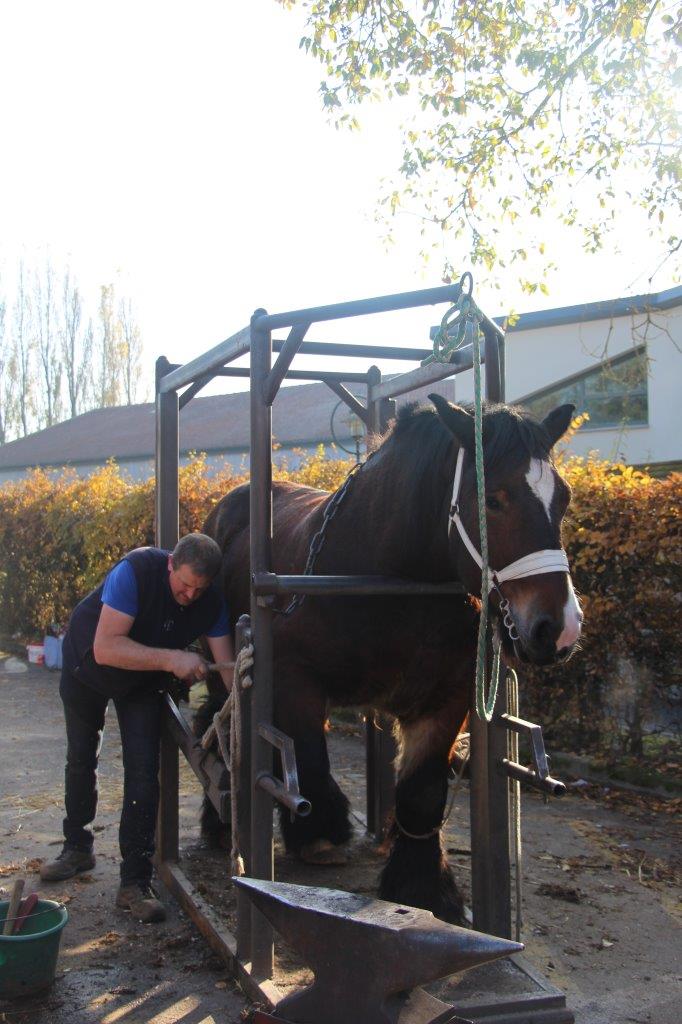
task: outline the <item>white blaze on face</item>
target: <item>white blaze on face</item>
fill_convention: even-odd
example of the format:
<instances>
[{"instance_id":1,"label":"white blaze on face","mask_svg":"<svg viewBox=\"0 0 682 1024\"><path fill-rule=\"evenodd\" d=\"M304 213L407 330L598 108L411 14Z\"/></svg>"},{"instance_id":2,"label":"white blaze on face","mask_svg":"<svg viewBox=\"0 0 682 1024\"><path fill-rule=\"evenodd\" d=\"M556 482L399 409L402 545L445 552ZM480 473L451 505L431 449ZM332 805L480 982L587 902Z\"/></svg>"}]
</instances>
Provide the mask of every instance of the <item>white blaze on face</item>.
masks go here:
<instances>
[{"instance_id":1,"label":"white blaze on face","mask_svg":"<svg viewBox=\"0 0 682 1024\"><path fill-rule=\"evenodd\" d=\"M563 629L557 641L556 647L558 652L572 646L579 639L581 631L582 615L572 584L570 576L567 577L568 591L568 597L564 607L563 620Z\"/></svg>"},{"instance_id":2,"label":"white blaze on face","mask_svg":"<svg viewBox=\"0 0 682 1024\"><path fill-rule=\"evenodd\" d=\"M530 462L529 469L526 475L526 480L531 490L544 507L548 517L551 521L550 510L555 488L554 472L549 462L534 458Z\"/></svg>"},{"instance_id":3,"label":"white blaze on face","mask_svg":"<svg viewBox=\"0 0 682 1024\"><path fill-rule=\"evenodd\" d=\"M527 483L544 508L548 518L551 522L551 506L555 490L555 474L551 465L548 461L537 459L531 459L526 478ZM579 639L581 631L582 614L572 584L571 578L567 575L568 595L563 612L563 628L556 645L557 652L570 647Z\"/></svg>"}]
</instances>

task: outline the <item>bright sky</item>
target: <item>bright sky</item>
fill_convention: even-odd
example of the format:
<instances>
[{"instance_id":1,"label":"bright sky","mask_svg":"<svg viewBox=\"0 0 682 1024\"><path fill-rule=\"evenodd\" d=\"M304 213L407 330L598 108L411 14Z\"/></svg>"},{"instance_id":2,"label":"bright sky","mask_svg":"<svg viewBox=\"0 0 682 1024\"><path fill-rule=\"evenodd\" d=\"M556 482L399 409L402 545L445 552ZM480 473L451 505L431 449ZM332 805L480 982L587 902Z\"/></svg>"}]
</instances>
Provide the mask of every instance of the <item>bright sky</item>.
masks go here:
<instances>
[{"instance_id":1,"label":"bright sky","mask_svg":"<svg viewBox=\"0 0 682 1024\"><path fill-rule=\"evenodd\" d=\"M149 368L159 353L183 363L246 325L254 308L262 305L272 312L441 284L437 259L427 268L420 264L416 220L404 217L396 245L386 252L373 216L381 176L392 174L401 154L397 127L403 112L381 104L360 112L365 128L358 135L338 132L326 122L317 94L322 69L297 48L302 26L300 12L285 12L272 0L114 0L23 0L0 6L0 94L4 99L0 124L3 156L0 162L0 272L10 281L20 255L34 263L47 248L58 269L69 260L86 292L119 276L119 290L132 298L142 330ZM550 297L522 297L511 272L500 291L477 292L478 302L489 314L589 301L649 290L648 277L656 263L636 221L627 221L621 234L624 256L583 257L578 243L560 239L561 273L550 281ZM428 326L441 318L437 308L318 327L310 338L428 345ZM652 282L655 290L672 285L670 266Z\"/></svg>"}]
</instances>

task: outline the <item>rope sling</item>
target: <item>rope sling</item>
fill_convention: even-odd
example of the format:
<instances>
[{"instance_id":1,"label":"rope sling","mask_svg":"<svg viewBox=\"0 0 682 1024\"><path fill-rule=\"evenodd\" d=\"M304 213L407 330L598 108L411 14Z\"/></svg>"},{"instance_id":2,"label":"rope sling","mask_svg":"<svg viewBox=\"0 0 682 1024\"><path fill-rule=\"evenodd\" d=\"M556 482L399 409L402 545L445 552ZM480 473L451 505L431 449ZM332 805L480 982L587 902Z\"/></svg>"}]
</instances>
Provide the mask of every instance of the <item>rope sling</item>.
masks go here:
<instances>
[{"instance_id":1,"label":"rope sling","mask_svg":"<svg viewBox=\"0 0 682 1024\"><path fill-rule=\"evenodd\" d=\"M230 773L231 835L231 866L232 874L241 877L245 872L244 862L240 850L237 805L238 801L241 758L241 703L242 691L252 686L252 679L249 673L254 663L254 652L253 645L249 644L240 649L235 661L232 687L228 696L219 711L214 714L212 723L202 737L200 742L202 749L207 750L217 741L221 756ZM229 721L229 743L224 726Z\"/></svg>"}]
</instances>

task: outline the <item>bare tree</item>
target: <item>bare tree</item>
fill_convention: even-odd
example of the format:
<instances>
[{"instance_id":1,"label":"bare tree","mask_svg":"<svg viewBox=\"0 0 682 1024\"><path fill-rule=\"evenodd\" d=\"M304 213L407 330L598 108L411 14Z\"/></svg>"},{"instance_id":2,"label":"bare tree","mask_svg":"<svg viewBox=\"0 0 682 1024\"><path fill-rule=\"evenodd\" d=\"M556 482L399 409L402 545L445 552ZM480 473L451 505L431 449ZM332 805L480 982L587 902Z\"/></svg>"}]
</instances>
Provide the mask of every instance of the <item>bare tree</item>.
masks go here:
<instances>
[{"instance_id":1,"label":"bare tree","mask_svg":"<svg viewBox=\"0 0 682 1024\"><path fill-rule=\"evenodd\" d=\"M96 338L94 396L97 407L113 406L119 404L121 395L120 366L121 344L121 325L115 313L115 296L113 284L101 286L99 312L99 331Z\"/></svg>"},{"instance_id":2,"label":"bare tree","mask_svg":"<svg viewBox=\"0 0 682 1024\"><path fill-rule=\"evenodd\" d=\"M16 298L14 308L14 325L11 358L16 386L16 399L18 407L18 419L22 436L26 436L29 432L30 419L35 387L33 359L33 347L30 330L31 314L31 305L26 286L26 272L22 259L18 269Z\"/></svg>"},{"instance_id":3,"label":"bare tree","mask_svg":"<svg viewBox=\"0 0 682 1024\"><path fill-rule=\"evenodd\" d=\"M42 379L40 406L42 423L49 427L59 420L62 366L59 357L57 342L54 277L54 269L48 256L45 261L44 274L36 271L34 277L36 346Z\"/></svg>"},{"instance_id":4,"label":"bare tree","mask_svg":"<svg viewBox=\"0 0 682 1024\"><path fill-rule=\"evenodd\" d=\"M11 354L5 329L6 302L0 294L0 444L4 444L7 440L8 422L8 399L10 395L9 377Z\"/></svg>"},{"instance_id":5,"label":"bare tree","mask_svg":"<svg viewBox=\"0 0 682 1024\"><path fill-rule=\"evenodd\" d=\"M139 385L141 372L142 341L139 326L136 322L133 314L132 301L124 298L120 300L118 317L121 329L121 354L120 361L123 380L123 387L126 404L130 405L135 402Z\"/></svg>"},{"instance_id":6,"label":"bare tree","mask_svg":"<svg viewBox=\"0 0 682 1024\"><path fill-rule=\"evenodd\" d=\"M88 388L90 380L93 338L93 328L91 319L84 332L81 326L83 309L80 291L68 268L64 274L62 290L61 359L68 395L70 417L75 417L84 409L88 396Z\"/></svg>"}]
</instances>

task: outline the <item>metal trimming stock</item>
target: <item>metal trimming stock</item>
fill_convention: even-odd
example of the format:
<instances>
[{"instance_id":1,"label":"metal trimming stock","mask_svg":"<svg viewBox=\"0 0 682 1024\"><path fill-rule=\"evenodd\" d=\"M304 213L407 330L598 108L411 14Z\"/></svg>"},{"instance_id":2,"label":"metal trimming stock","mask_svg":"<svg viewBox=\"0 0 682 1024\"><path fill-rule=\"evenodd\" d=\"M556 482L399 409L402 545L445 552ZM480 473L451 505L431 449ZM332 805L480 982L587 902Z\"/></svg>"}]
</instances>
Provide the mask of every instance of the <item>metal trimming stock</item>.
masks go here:
<instances>
[{"instance_id":1,"label":"metal trimming stock","mask_svg":"<svg viewBox=\"0 0 682 1024\"><path fill-rule=\"evenodd\" d=\"M368 576L324 576L313 573L326 528L351 484L351 476L332 501L303 575L277 575L272 569L272 404L283 380L320 380L359 414L370 432L382 433L394 411L395 397L470 369L478 361L475 340L460 336L475 316L483 336L479 361L485 364L485 391L488 401L504 402L504 332L473 304L471 275L464 275L458 284L276 314L257 309L248 326L182 367L172 365L162 356L157 362L156 543L172 549L178 538L179 411L215 376L250 376L251 469L251 613L238 623L237 649L250 642L254 647L253 686L244 691L241 713L242 736L237 807L241 851L249 877L270 884L274 874L272 798L278 799L295 813L306 813L306 796L298 792L291 739L273 727L273 629L277 596L302 596L445 595L461 591L461 585ZM168 706L164 717L160 775L161 793L157 843L159 875L216 951L231 965L244 989L258 1002L273 1007L282 996L272 982L273 966L272 926L241 888L237 895L237 935L231 936L185 875L179 862L179 747L223 816L227 814L223 761L202 750L177 707ZM509 782L500 781L500 770L518 779L516 770L534 775L545 788L555 785L540 757L534 773L509 759L511 732L521 720L508 715L506 687L500 687L491 724L472 716L470 778L473 926L479 931L503 938L511 938L511 869L509 855ZM448 353L448 362L429 361L398 375L384 377L376 365L365 372L291 369L296 354L420 362L428 349L327 343L304 340L313 324L388 311L438 304L458 305L456 347ZM513 1021L565 1024L572 1020L562 993L548 985L524 962L513 967L535 990L500 1001L488 994L466 1013L479 1021L513 1011ZM394 747L389 725L377 731L370 716L366 726L368 828L379 837L392 803ZM273 745L281 751L284 783L272 775ZM344 385L366 384L366 407ZM530 726L531 740L538 751L538 727ZM272 330L288 328L287 338L272 338ZM233 364L248 354L250 366Z\"/></svg>"}]
</instances>

